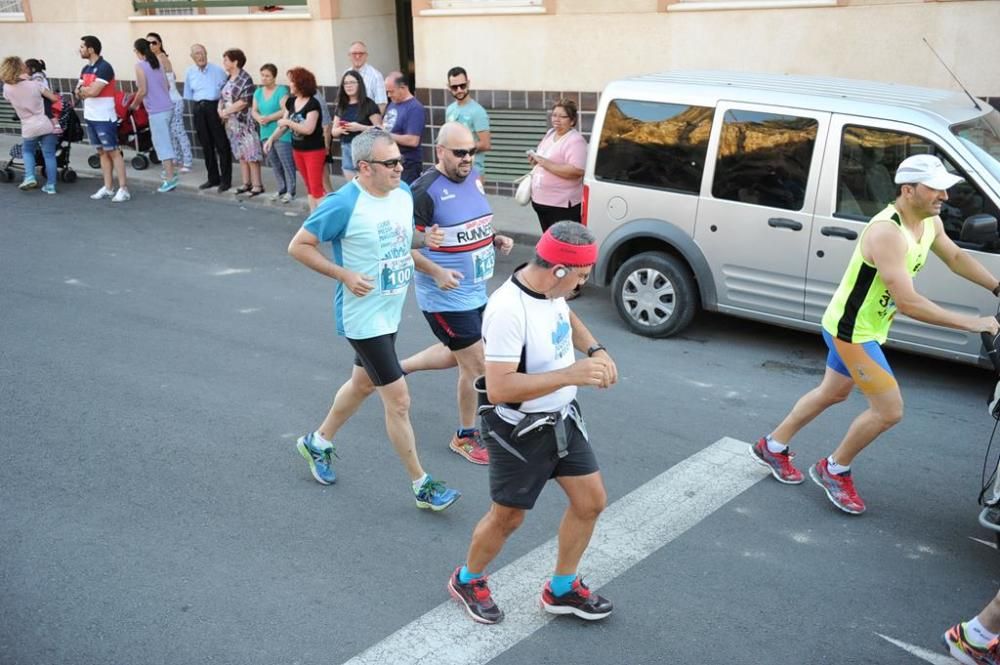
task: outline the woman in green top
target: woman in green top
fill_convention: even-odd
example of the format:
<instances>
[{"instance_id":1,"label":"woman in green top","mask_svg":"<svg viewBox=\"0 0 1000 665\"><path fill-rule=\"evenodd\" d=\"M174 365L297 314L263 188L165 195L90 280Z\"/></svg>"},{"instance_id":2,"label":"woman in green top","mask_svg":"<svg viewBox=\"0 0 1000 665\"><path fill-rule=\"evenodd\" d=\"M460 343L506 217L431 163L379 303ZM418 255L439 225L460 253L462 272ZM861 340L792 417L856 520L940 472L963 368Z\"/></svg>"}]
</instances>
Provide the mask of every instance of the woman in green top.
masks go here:
<instances>
[{"instance_id":1,"label":"woman in green top","mask_svg":"<svg viewBox=\"0 0 1000 665\"><path fill-rule=\"evenodd\" d=\"M277 129L277 120L283 116L285 100L290 93L288 86L276 84L277 67L273 64L267 63L260 68L261 85L255 90L252 106L252 115L259 125L261 142L265 143ZM291 136L288 132L279 137L268 157L278 183L278 191L269 198L273 201L279 200L283 203L288 203L295 199L296 191L296 181L297 175L292 153Z\"/></svg>"},{"instance_id":2,"label":"woman in green top","mask_svg":"<svg viewBox=\"0 0 1000 665\"><path fill-rule=\"evenodd\" d=\"M857 417L834 452L809 468L809 476L838 508L850 514L861 514L867 507L854 488L850 467L856 456L880 434L902 420L903 402L900 389L882 350L896 311L922 322L972 332L998 333L998 322L993 316L971 316L948 311L916 292L912 280L933 251L954 273L1000 295L1000 281L947 236L939 215L943 202L948 199L947 190L963 180L948 172L939 158L924 154L905 158L896 171L897 196L894 202L873 217L860 236L843 278L823 317L823 336L829 350L824 378L819 386L802 397L774 431L749 447L754 459L768 468L777 480L788 485L802 483L805 477L794 465L787 445L797 432L832 405L844 401L856 385L869 401L869 408Z\"/></svg>"}]
</instances>

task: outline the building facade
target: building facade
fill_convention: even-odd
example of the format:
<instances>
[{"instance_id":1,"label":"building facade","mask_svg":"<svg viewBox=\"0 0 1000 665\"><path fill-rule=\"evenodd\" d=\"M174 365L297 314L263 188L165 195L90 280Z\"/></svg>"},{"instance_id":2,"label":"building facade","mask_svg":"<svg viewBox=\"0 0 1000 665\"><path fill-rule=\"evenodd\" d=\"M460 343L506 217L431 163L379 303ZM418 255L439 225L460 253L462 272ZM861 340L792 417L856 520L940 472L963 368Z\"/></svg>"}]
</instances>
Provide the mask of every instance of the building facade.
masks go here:
<instances>
[{"instance_id":1,"label":"building facade","mask_svg":"<svg viewBox=\"0 0 1000 665\"><path fill-rule=\"evenodd\" d=\"M474 97L490 112L495 150L487 158L487 190L508 193L511 179L528 168L522 152L539 141L547 125L546 112L555 98L570 97L581 110L580 129L588 134L603 85L617 78L674 69L720 69L847 77L953 89L958 87L945 66L954 71L974 96L1000 98L1000 0L301 0L272 4L257 0L149 0L0 0L0 54L44 58L49 75L63 92L73 89L81 64L76 50L81 34L96 34L105 43L105 55L125 80L133 67L132 41L152 30L161 34L179 72L190 63L187 50L195 41L204 44L215 62L226 48L241 47L248 55L247 71L255 75L261 63L274 62L281 71L300 64L315 72L328 100L334 100L340 75L349 65L348 46L357 38L367 43L370 63L384 72L399 68L414 77L417 96L429 110L424 140L425 162L433 161L432 144L450 98L445 72L455 64L467 68Z\"/></svg>"}]
</instances>

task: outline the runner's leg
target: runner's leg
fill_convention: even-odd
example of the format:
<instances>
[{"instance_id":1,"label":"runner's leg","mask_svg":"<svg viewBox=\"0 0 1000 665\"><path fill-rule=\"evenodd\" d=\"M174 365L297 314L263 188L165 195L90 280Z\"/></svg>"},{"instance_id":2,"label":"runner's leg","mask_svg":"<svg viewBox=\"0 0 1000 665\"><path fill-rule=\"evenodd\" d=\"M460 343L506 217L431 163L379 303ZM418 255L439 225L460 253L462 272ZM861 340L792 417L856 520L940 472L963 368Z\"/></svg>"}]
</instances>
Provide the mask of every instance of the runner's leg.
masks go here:
<instances>
[{"instance_id":1,"label":"runner's leg","mask_svg":"<svg viewBox=\"0 0 1000 665\"><path fill-rule=\"evenodd\" d=\"M568 497L569 503L559 528L558 541L558 555L555 573L559 575L573 575L577 573L580 560L589 543L598 518L606 505L607 497L600 472L579 476L564 476L555 478Z\"/></svg>"},{"instance_id":2,"label":"runner's leg","mask_svg":"<svg viewBox=\"0 0 1000 665\"><path fill-rule=\"evenodd\" d=\"M331 441L342 426L358 409L368 396L375 392L375 387L364 368L355 365L349 380L343 384L336 394L334 401L326 417L321 425L317 430L326 440Z\"/></svg>"},{"instance_id":3,"label":"runner's leg","mask_svg":"<svg viewBox=\"0 0 1000 665\"><path fill-rule=\"evenodd\" d=\"M773 439L787 445L796 434L806 425L828 408L847 399L854 385L853 379L838 372L828 366L820 385L800 398L791 411L771 434Z\"/></svg>"}]
</instances>

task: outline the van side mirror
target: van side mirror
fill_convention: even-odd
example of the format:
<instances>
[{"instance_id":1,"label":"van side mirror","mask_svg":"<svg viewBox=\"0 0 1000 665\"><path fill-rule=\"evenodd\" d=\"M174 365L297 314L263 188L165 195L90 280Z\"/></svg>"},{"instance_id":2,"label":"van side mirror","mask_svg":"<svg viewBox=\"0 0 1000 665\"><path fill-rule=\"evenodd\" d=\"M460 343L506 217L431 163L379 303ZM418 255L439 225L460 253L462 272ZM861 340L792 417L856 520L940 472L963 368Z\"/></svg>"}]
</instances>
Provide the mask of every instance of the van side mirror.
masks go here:
<instances>
[{"instance_id":1,"label":"van side mirror","mask_svg":"<svg viewBox=\"0 0 1000 665\"><path fill-rule=\"evenodd\" d=\"M964 222L960 234L960 239L962 242L982 245L994 243L998 240L998 224L996 218L991 215L985 214L979 214L968 217Z\"/></svg>"}]
</instances>

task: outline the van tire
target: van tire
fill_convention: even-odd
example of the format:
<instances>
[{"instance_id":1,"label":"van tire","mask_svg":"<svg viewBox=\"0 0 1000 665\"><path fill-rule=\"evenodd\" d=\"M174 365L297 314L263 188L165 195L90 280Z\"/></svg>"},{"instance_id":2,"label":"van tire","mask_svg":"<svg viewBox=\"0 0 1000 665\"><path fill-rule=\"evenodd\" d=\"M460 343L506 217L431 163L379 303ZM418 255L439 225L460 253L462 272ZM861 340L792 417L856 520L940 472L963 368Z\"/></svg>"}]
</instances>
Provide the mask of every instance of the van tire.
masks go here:
<instances>
[{"instance_id":1,"label":"van tire","mask_svg":"<svg viewBox=\"0 0 1000 665\"><path fill-rule=\"evenodd\" d=\"M690 324L698 306L698 299L696 285L690 269L682 260L660 252L643 252L625 261L616 272L612 282L612 296L619 314L633 332L650 337L668 337L680 332ZM669 290L657 297L655 290ZM638 299L645 295L645 307Z\"/></svg>"}]
</instances>

